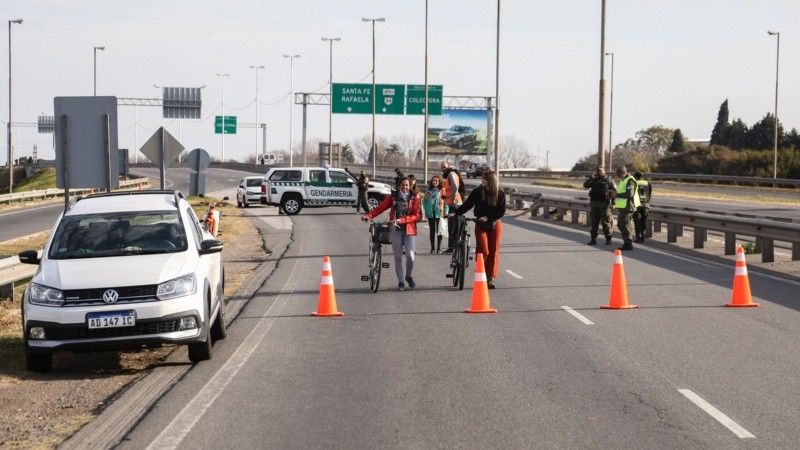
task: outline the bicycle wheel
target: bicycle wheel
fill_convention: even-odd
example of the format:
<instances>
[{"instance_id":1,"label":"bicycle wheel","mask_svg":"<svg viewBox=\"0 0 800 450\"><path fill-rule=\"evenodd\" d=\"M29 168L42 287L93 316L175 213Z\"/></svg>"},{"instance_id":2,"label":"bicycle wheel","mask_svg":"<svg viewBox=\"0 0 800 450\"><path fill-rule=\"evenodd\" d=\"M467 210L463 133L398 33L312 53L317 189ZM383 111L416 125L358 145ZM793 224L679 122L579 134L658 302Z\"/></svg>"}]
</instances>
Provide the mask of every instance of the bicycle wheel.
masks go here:
<instances>
[{"instance_id":1,"label":"bicycle wheel","mask_svg":"<svg viewBox=\"0 0 800 450\"><path fill-rule=\"evenodd\" d=\"M462 270L460 266L461 260L460 255L460 246L456 245L454 249L453 254L451 258L451 277L453 282L453 286L456 287L458 284L458 280L459 274Z\"/></svg>"},{"instance_id":2,"label":"bicycle wheel","mask_svg":"<svg viewBox=\"0 0 800 450\"><path fill-rule=\"evenodd\" d=\"M459 290L463 290L464 284L465 274L468 262L469 256L469 247L467 241L462 241L459 245L460 269L458 279L458 286Z\"/></svg>"},{"instance_id":3,"label":"bicycle wheel","mask_svg":"<svg viewBox=\"0 0 800 450\"><path fill-rule=\"evenodd\" d=\"M378 291L380 281L382 258L381 246L379 244L375 244L372 249L370 274L370 288L374 293Z\"/></svg>"}]
</instances>

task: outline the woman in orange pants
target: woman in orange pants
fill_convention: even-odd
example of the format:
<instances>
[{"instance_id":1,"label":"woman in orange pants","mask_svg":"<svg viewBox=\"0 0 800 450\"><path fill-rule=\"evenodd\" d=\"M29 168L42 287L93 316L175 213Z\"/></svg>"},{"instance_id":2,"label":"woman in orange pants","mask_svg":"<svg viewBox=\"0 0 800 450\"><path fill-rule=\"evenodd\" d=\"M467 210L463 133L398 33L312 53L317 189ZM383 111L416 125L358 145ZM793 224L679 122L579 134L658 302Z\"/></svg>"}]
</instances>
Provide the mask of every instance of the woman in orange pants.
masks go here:
<instances>
[{"instance_id":1,"label":"woman in orange pants","mask_svg":"<svg viewBox=\"0 0 800 450\"><path fill-rule=\"evenodd\" d=\"M502 234L502 225L501 218L505 215L506 205L505 194L499 187L495 172L488 172L483 174L480 186L473 190L462 205L454 211L454 215L463 215L474 207L474 213L477 220L475 228L476 244L476 252L481 253L484 257L488 286L491 290L495 288L495 280L498 274L500 241Z\"/></svg>"}]
</instances>

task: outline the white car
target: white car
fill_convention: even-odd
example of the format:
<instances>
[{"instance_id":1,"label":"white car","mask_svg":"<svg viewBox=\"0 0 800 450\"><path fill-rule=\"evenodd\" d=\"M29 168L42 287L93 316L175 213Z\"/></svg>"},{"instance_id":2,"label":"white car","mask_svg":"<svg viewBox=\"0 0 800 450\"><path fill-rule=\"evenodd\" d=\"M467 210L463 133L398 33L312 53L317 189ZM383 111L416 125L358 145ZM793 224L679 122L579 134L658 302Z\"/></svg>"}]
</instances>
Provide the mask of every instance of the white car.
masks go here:
<instances>
[{"instance_id":1,"label":"white car","mask_svg":"<svg viewBox=\"0 0 800 450\"><path fill-rule=\"evenodd\" d=\"M224 339L226 334L223 309L224 270L221 255L223 244L203 229L191 206L179 191L129 191L94 195L75 200L59 217L39 258L37 250L27 250L19 254L20 262L40 265L23 296L22 314L27 370L45 373L52 368L52 352L70 350L100 350L126 348L140 348L145 345L166 343L188 345L189 360L196 362L212 358L212 340Z\"/></svg>"},{"instance_id":2,"label":"white car","mask_svg":"<svg viewBox=\"0 0 800 450\"><path fill-rule=\"evenodd\" d=\"M259 204L260 202L262 181L264 180L264 176L249 176L241 179L237 188L236 199L237 207L247 207L251 204Z\"/></svg>"}]
</instances>

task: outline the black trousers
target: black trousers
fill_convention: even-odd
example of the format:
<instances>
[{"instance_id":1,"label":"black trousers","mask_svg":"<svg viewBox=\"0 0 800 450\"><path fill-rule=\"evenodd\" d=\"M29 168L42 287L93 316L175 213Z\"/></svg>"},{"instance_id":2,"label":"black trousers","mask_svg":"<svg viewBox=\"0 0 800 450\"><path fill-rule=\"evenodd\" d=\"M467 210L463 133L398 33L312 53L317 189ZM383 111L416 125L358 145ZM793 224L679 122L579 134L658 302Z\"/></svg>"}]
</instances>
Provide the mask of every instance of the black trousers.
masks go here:
<instances>
[{"instance_id":1,"label":"black trousers","mask_svg":"<svg viewBox=\"0 0 800 450\"><path fill-rule=\"evenodd\" d=\"M439 235L438 232L440 218L428 218L428 222L430 231L429 236L430 240L431 250L435 250L437 251L441 250L441 246L442 236ZM433 245L436 244L436 246Z\"/></svg>"}]
</instances>

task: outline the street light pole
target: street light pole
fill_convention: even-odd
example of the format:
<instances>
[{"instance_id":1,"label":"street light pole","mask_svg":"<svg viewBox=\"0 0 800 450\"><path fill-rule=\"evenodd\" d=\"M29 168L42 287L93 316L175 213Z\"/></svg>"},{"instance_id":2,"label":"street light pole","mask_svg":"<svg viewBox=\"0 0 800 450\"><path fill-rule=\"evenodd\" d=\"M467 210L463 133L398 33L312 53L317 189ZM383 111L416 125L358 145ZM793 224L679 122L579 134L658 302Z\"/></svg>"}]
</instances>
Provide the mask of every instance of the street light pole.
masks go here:
<instances>
[{"instance_id":1,"label":"street light pole","mask_svg":"<svg viewBox=\"0 0 800 450\"><path fill-rule=\"evenodd\" d=\"M374 178L376 171L376 103L376 92L375 57L376 53L375 36L375 22L384 22L386 18L377 18L373 19L369 18L362 18L363 22L372 22L372 101L372 129L371 150L373 167L372 171L372 175Z\"/></svg>"},{"instance_id":2,"label":"street light pole","mask_svg":"<svg viewBox=\"0 0 800 450\"><path fill-rule=\"evenodd\" d=\"M8 156L9 186L9 193L13 193L13 158L12 135L12 93L11 48L11 28L12 24L23 24L23 19L8 20L8 51L9 57L8 61L9 71L8 70L9 78L8 87L9 91L8 96L8 113L7 134Z\"/></svg>"},{"instance_id":3,"label":"street light pole","mask_svg":"<svg viewBox=\"0 0 800 450\"><path fill-rule=\"evenodd\" d=\"M598 167L605 167L605 158L603 140L604 142L605 98L605 83L604 72L605 50L605 27L606 5L606 0L602 0L601 19L601 40L600 53L601 57L600 68L599 97L599 113L598 136Z\"/></svg>"},{"instance_id":4,"label":"street light pole","mask_svg":"<svg viewBox=\"0 0 800 450\"><path fill-rule=\"evenodd\" d=\"M224 102L224 78L230 76L229 74L225 73L217 73L216 76L220 77L221 83L221 115L222 119L221 140L221 162L224 163L225 157L224 145L225 125Z\"/></svg>"},{"instance_id":5,"label":"street light pole","mask_svg":"<svg viewBox=\"0 0 800 450\"><path fill-rule=\"evenodd\" d=\"M767 31L769 35L777 35L776 67L775 96L775 103L774 118L775 122L774 127L774 154L773 177L775 180L777 177L777 161L778 139L778 84L779 66L780 44L780 32Z\"/></svg>"},{"instance_id":6,"label":"street light pole","mask_svg":"<svg viewBox=\"0 0 800 450\"><path fill-rule=\"evenodd\" d=\"M604 54L611 57L611 68L610 91L610 106L609 129L609 152L608 173L612 173L613 147L613 143L612 139L613 135L613 104L614 82L614 52L608 52Z\"/></svg>"},{"instance_id":7,"label":"street light pole","mask_svg":"<svg viewBox=\"0 0 800 450\"><path fill-rule=\"evenodd\" d=\"M330 101L329 110L329 129L328 152L328 163L331 167L333 166L332 137L332 105L333 101L332 84L332 50L334 41L341 41L341 37L331 38L321 37L322 41L327 41L330 45L329 68L329 86L330 92L329 97Z\"/></svg>"},{"instance_id":8,"label":"street light pole","mask_svg":"<svg viewBox=\"0 0 800 450\"><path fill-rule=\"evenodd\" d=\"M96 59L97 51L99 50L104 51L106 47L102 46L95 46L94 49L94 74L93 91L93 95L96 96L96 90L97 72L96 67L97 69Z\"/></svg>"},{"instance_id":9,"label":"street light pole","mask_svg":"<svg viewBox=\"0 0 800 450\"><path fill-rule=\"evenodd\" d=\"M255 110L255 122L256 126L255 131L255 164L258 165L258 136L259 132L258 119L259 113L258 106L258 69L265 69L265 65L249 65L250 68L255 70L256 79ZM224 117L223 119L223 126L224 124Z\"/></svg>"},{"instance_id":10,"label":"street light pole","mask_svg":"<svg viewBox=\"0 0 800 450\"><path fill-rule=\"evenodd\" d=\"M428 99L429 93L428 66L428 37L429 1L425 0L425 47L424 76L425 89L424 118L423 147L423 181L428 180L428 131L429 109Z\"/></svg>"},{"instance_id":11,"label":"street light pole","mask_svg":"<svg viewBox=\"0 0 800 450\"><path fill-rule=\"evenodd\" d=\"M497 8L496 43L496 82L495 105L495 137L494 160L494 165L495 171L499 176L499 162L500 140L499 132L500 100L500 93L499 88L500 84L499 80L500 72L500 23L501 1L497 0Z\"/></svg>"},{"instance_id":12,"label":"street light pole","mask_svg":"<svg viewBox=\"0 0 800 450\"><path fill-rule=\"evenodd\" d=\"M299 58L301 56L298 54L291 55L285 54L282 57L290 59L290 87L289 110L289 142L288 146L289 158L290 167L293 167L293 151L292 147L293 141L293 112L294 94L293 71L293 62L295 58Z\"/></svg>"}]
</instances>

